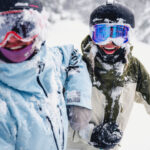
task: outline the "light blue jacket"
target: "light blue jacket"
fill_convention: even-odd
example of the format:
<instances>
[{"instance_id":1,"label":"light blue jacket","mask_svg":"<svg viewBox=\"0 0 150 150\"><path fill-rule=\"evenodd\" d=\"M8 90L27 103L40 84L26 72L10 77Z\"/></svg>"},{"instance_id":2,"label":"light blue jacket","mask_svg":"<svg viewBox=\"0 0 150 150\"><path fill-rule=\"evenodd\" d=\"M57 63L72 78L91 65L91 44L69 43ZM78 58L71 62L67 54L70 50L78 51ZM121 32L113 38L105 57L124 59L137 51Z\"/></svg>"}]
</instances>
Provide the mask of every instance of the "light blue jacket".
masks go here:
<instances>
[{"instance_id":1,"label":"light blue jacket","mask_svg":"<svg viewBox=\"0 0 150 150\"><path fill-rule=\"evenodd\" d=\"M84 107L91 109L91 85L88 73L86 67L84 63L81 59L81 55L75 50L72 45L67 46L50 48L46 47L46 44L43 44L40 51L30 60L20 63L12 64L14 63L1 63L0 66L0 150L63 150L66 148L67 136L68 125L66 109L66 105L76 105Z\"/></svg>"}]
</instances>

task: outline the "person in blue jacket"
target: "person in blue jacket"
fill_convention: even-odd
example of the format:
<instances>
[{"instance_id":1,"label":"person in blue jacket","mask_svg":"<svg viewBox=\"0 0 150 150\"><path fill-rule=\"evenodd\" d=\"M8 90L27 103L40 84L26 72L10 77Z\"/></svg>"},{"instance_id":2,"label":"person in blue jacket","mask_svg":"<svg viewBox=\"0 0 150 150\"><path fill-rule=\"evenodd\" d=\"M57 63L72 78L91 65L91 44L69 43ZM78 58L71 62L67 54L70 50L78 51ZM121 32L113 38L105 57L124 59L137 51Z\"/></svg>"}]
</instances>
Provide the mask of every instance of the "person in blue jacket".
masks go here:
<instances>
[{"instance_id":1,"label":"person in blue jacket","mask_svg":"<svg viewBox=\"0 0 150 150\"><path fill-rule=\"evenodd\" d=\"M44 38L47 36L45 30L48 21L45 17L43 6L38 0L1 0L0 3L0 150L65 150L66 148L68 125L68 118L71 126L74 130L78 130L84 127L90 119L91 109L91 82L87 71L86 66L77 50L76 51L72 45L62 46L58 46L50 48Z\"/></svg>"}]
</instances>

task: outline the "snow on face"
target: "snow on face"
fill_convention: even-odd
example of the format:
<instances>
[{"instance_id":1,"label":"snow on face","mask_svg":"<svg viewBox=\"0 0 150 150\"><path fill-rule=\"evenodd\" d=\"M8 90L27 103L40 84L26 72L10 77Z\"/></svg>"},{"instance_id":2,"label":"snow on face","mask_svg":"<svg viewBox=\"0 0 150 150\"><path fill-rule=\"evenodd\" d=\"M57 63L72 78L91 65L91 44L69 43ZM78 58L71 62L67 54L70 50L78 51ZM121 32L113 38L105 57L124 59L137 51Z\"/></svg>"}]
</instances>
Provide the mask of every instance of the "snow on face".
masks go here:
<instances>
[{"instance_id":1,"label":"snow on face","mask_svg":"<svg viewBox=\"0 0 150 150\"><path fill-rule=\"evenodd\" d=\"M44 41L46 39L46 35L48 30L48 28L50 24L48 21L49 14L43 9L43 11L41 13L35 10L31 9L29 10L24 10L23 13L23 20L26 21L33 22L35 26L36 27L32 30L31 35L34 34L32 35L37 34L39 34L38 38L42 41Z\"/></svg>"},{"instance_id":2,"label":"snow on face","mask_svg":"<svg viewBox=\"0 0 150 150\"><path fill-rule=\"evenodd\" d=\"M125 64L121 62L117 62L113 64L109 64L104 62L99 58L97 58L98 61L103 67L106 71L109 71L114 69L118 75L121 75L119 76L123 75L124 70L125 66ZM127 57L130 51L130 48L126 48L128 49L125 51L127 51L125 56L127 61L128 64L128 58ZM104 71L100 73L104 74L106 73L108 73Z\"/></svg>"},{"instance_id":3,"label":"snow on face","mask_svg":"<svg viewBox=\"0 0 150 150\"><path fill-rule=\"evenodd\" d=\"M0 16L0 28L3 26L1 25L5 23L5 19L1 14Z\"/></svg>"},{"instance_id":4,"label":"snow on face","mask_svg":"<svg viewBox=\"0 0 150 150\"><path fill-rule=\"evenodd\" d=\"M6 24L5 23L5 19L1 14L0 16L0 29L2 29L2 25ZM1 39L3 39L5 37L1 35Z\"/></svg>"},{"instance_id":5,"label":"snow on face","mask_svg":"<svg viewBox=\"0 0 150 150\"><path fill-rule=\"evenodd\" d=\"M128 54L130 53L130 49L131 45L130 43L131 42L123 43L124 42L124 38L120 37L117 38L109 38L105 41L100 43L100 45L104 45L108 44L111 41L115 42L114 43L122 48L124 48L126 51L125 58L127 61L128 64ZM116 72L120 75L122 75L124 71L125 66L126 65L121 62L116 62L116 63L111 65L111 64L106 63L102 62L102 61L99 57L98 60L103 66L107 71L109 71L113 69L115 69ZM93 69L95 65L93 59L94 61L94 58L98 50L96 46L93 44L91 44L92 42L90 43L91 45L91 47L92 47L89 55L90 60L92 60L92 63ZM130 42L130 37L130 36L133 32L132 27L131 29L130 25L126 25L128 26L130 30L129 29L128 36ZM122 19L118 19L118 23L111 23L111 25L119 25L123 23L123 20ZM91 31L92 34L93 28L92 26L90 31ZM115 55L114 58L119 56L117 55ZM107 58L107 56L102 56L105 57ZM92 54L93 57L90 56ZM110 26L110 23L109 24Z\"/></svg>"},{"instance_id":6,"label":"snow on face","mask_svg":"<svg viewBox=\"0 0 150 150\"><path fill-rule=\"evenodd\" d=\"M1 14L0 17L0 28L1 26L1 25L5 23L5 19Z\"/></svg>"},{"instance_id":7,"label":"snow on face","mask_svg":"<svg viewBox=\"0 0 150 150\"><path fill-rule=\"evenodd\" d=\"M7 27L5 27L5 24L9 24L7 28L7 32L11 31L14 26L16 26L20 27L22 25L27 25L28 27L26 31L27 31L25 35L26 35L26 37L22 37L23 34L24 36L24 33L20 32L19 36L20 36L26 41L31 40L31 38L37 35L39 36L36 38L36 47L39 48L37 45L41 45L42 42L45 41L48 34L48 31L50 24L48 20L48 17L49 15L45 10L44 8L42 12L35 11L37 10L29 9L30 10L25 9L21 12L23 13L14 13L6 15L0 15L0 26L1 30ZM6 37L6 28L2 36L1 34L1 39L4 39L5 35ZM7 40L9 40L9 37L7 37ZM22 29L23 30L18 30L20 31L24 30ZM19 25L18 23L19 20Z\"/></svg>"},{"instance_id":8,"label":"snow on face","mask_svg":"<svg viewBox=\"0 0 150 150\"><path fill-rule=\"evenodd\" d=\"M101 45L106 45L110 42L112 42L116 44L114 45L121 46L122 48L125 47L124 38L120 37L114 38L108 37L110 38L106 38L108 39L104 41L99 43Z\"/></svg>"}]
</instances>

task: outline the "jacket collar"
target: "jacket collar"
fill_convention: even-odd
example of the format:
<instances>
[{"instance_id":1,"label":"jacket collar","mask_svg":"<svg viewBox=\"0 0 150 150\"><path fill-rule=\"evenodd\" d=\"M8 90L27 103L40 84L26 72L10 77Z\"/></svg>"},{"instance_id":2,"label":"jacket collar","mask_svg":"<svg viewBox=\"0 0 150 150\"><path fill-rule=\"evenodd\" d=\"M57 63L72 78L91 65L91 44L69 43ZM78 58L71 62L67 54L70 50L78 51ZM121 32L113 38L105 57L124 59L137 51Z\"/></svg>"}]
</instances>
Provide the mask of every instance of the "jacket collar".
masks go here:
<instances>
[{"instance_id":1,"label":"jacket collar","mask_svg":"<svg viewBox=\"0 0 150 150\"><path fill-rule=\"evenodd\" d=\"M45 52L46 50L45 45L42 45L40 51L30 60L25 61L20 63L0 63L0 82L14 89L15 89L26 92L38 92L37 88L36 90L36 84L35 86L36 81L36 77L39 71L38 64L39 61L41 61L42 56Z\"/></svg>"}]
</instances>

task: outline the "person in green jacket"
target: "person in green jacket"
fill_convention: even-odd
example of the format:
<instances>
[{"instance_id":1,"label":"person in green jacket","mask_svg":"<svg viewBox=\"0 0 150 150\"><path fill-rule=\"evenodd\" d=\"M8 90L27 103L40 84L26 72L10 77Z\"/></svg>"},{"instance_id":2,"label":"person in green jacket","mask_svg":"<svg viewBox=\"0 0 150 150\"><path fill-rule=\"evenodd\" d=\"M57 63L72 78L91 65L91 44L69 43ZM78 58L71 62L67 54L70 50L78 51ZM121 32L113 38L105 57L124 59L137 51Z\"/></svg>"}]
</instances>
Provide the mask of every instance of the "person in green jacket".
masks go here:
<instances>
[{"instance_id":1,"label":"person in green jacket","mask_svg":"<svg viewBox=\"0 0 150 150\"><path fill-rule=\"evenodd\" d=\"M81 47L83 54L83 58L87 65L89 71L93 86L92 91L92 117L87 127L77 132L70 130L68 141L68 150L94 150L99 149L106 150L110 149L117 150L120 146L119 144L121 140L131 112L134 101L144 104L148 113L150 113L150 77L148 73L144 67L138 59L132 56L132 50L133 48L131 44L130 35L135 26L135 22L133 13L126 7L120 4L114 2L105 4L98 7L91 13L90 18L90 26L91 32L82 42Z\"/></svg>"}]
</instances>

